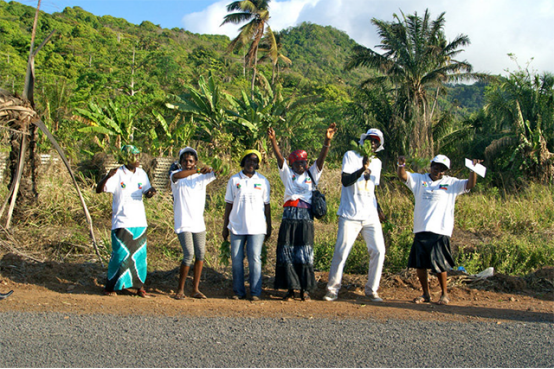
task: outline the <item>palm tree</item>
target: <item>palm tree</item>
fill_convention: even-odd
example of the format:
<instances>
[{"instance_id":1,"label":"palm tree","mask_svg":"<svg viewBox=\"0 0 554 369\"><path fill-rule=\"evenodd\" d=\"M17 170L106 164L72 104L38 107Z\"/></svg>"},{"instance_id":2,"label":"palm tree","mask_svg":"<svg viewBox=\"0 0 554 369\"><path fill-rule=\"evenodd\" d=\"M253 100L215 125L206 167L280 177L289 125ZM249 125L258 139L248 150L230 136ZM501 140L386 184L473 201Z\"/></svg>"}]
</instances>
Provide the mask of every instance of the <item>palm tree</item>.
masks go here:
<instances>
[{"instance_id":1,"label":"palm tree","mask_svg":"<svg viewBox=\"0 0 554 369\"><path fill-rule=\"evenodd\" d=\"M268 25L265 35L260 44L260 49L258 49L266 54L259 59L259 63L268 59L271 61L273 67L272 70L272 78L271 83L273 87L275 81L276 73L278 78L279 70L279 60L286 64L291 65L292 61L287 57L281 53L282 44L280 41L280 35L274 33Z\"/></svg>"},{"instance_id":2,"label":"palm tree","mask_svg":"<svg viewBox=\"0 0 554 369\"><path fill-rule=\"evenodd\" d=\"M227 11L232 13L225 16L221 25L229 23L239 24L244 22L248 22L239 29L239 35L229 43L228 50L231 51L240 48L250 42L251 42L246 58L248 66L253 68L253 72L251 86L251 92L253 95L255 81L257 70L257 64L258 58L257 56L259 44L264 34L265 27L269 19L269 4L270 0L243 0L241 1L235 1L227 5Z\"/></svg>"},{"instance_id":3,"label":"palm tree","mask_svg":"<svg viewBox=\"0 0 554 369\"><path fill-rule=\"evenodd\" d=\"M501 78L491 84L486 93L486 104L483 110L485 117L482 127L481 136L494 138L485 149L485 156L490 162L490 166L498 171L508 171L514 177L522 177L512 174L521 171L524 176L530 177L544 183L548 183L554 180L554 155L551 151L554 140L554 75L546 72L541 75L532 73L527 69L520 69L510 74L509 78Z\"/></svg>"},{"instance_id":4,"label":"palm tree","mask_svg":"<svg viewBox=\"0 0 554 369\"><path fill-rule=\"evenodd\" d=\"M436 110L437 98L444 83L465 78L475 78L479 75L471 73L473 67L467 62L454 59L470 41L467 35L458 35L452 42L447 42L443 31L445 20L443 11L434 21L430 20L430 14L427 9L422 18L417 14L405 16L403 12L400 17L395 14L393 23L372 18L372 23L377 26L381 42L377 47L384 50L383 54L362 46L356 46L346 65L347 70L359 67L370 67L380 71L378 75L363 82L361 87L384 85L392 86L390 92L394 96L400 120L408 125L406 131L410 132L409 143L411 153L423 156L431 156L433 151L432 119Z\"/></svg>"}]
</instances>

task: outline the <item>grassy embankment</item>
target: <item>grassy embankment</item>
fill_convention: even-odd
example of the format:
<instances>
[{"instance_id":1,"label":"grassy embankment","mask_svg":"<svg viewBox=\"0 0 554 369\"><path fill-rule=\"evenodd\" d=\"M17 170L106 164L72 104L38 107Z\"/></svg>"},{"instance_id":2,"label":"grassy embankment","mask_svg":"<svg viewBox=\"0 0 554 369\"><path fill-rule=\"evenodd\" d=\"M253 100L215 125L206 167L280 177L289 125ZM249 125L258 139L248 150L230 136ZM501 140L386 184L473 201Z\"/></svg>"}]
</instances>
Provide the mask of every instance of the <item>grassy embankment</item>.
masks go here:
<instances>
[{"instance_id":1,"label":"grassy embankment","mask_svg":"<svg viewBox=\"0 0 554 369\"><path fill-rule=\"evenodd\" d=\"M463 265L469 273L476 273L492 265L498 272L514 275L524 275L541 267L554 265L554 187L531 184L521 192L509 194L495 188L486 188L478 184L475 190L458 198L456 207L455 228L452 243L458 265ZM30 255L38 255L55 261L76 262L92 261L96 258L91 248L88 230L78 199L66 173L44 175L39 186L40 197L38 206L20 213L14 223L15 237L20 243L20 250ZM412 240L413 196L392 174L383 176L378 198L388 218L384 226L387 250L384 270L393 272L404 269ZM181 249L173 228L172 195L165 190L152 199L145 200L149 225L149 270L170 270L178 266L181 256ZM328 271L333 252L337 228L336 212L340 199L340 169L328 169L323 173L321 188L328 198L329 213L325 218L316 222L315 266L317 270ZM208 230L206 263L208 267L220 271L226 270L218 260L227 176L214 182L209 187L205 218ZM110 239L111 194L95 194L95 182L81 177L81 186L95 226L95 232L105 262L109 259ZM276 241L282 210L283 187L274 164L261 168L260 172L268 177L272 186L271 204L274 231L268 244L268 259L265 272L272 275ZM346 273L367 273L367 250L360 234L347 263ZM5 197L6 190L2 189L0 196Z\"/></svg>"}]
</instances>

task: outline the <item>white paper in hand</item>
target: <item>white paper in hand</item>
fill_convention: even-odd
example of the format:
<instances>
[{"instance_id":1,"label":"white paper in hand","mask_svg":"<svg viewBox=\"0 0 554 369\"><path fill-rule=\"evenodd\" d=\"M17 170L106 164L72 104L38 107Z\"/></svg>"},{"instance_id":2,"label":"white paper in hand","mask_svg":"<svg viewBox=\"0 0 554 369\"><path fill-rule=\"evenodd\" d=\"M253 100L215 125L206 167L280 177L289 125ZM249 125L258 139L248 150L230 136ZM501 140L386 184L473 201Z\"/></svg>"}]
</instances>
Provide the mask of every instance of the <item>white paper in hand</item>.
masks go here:
<instances>
[{"instance_id":1,"label":"white paper in hand","mask_svg":"<svg viewBox=\"0 0 554 369\"><path fill-rule=\"evenodd\" d=\"M465 161L465 163L466 167L478 174L480 176L484 178L485 177L486 169L487 168L480 164L473 165L473 164L472 160L466 158Z\"/></svg>"}]
</instances>

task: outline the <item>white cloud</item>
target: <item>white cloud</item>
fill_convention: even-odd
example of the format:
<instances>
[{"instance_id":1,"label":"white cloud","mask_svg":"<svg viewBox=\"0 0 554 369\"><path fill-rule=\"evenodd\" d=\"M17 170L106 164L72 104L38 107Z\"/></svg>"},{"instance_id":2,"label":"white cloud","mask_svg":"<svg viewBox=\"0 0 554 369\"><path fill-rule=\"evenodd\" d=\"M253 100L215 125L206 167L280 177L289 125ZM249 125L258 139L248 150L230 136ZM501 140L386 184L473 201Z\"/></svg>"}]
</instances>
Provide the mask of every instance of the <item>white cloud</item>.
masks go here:
<instances>
[{"instance_id":1,"label":"white cloud","mask_svg":"<svg viewBox=\"0 0 554 369\"><path fill-rule=\"evenodd\" d=\"M358 43L372 48L380 42L375 27L371 22L372 18L391 21L393 12L400 15L400 9L406 14L423 14L428 7L433 20L442 12L446 12L445 33L450 40L460 34L467 34L472 42L458 57L471 63L476 71L504 74L505 69L515 70L516 66L506 54L511 53L516 55L520 64L524 66L529 59L534 58L531 67L540 71L554 71L554 3L550 0L521 1L517 0L434 0L399 0L394 2L385 0L293 0L277 1L270 2L271 26L275 31L297 25L306 21L325 26L330 25L345 32ZM184 28L196 33L225 34L232 38L238 33L238 26L234 25L219 26L227 13L226 6L231 0L224 0L212 4L203 11L187 15L183 18Z\"/></svg>"},{"instance_id":2,"label":"white cloud","mask_svg":"<svg viewBox=\"0 0 554 369\"><path fill-rule=\"evenodd\" d=\"M227 24L220 27L220 26L223 21L224 16L228 14L225 6L231 2L228 0L221 0L223 1L216 2L212 4L205 9L199 12L196 12L185 15L182 19L184 29L188 30L195 33L206 34L222 34L233 38L237 35L237 31L240 26L232 24Z\"/></svg>"}]
</instances>

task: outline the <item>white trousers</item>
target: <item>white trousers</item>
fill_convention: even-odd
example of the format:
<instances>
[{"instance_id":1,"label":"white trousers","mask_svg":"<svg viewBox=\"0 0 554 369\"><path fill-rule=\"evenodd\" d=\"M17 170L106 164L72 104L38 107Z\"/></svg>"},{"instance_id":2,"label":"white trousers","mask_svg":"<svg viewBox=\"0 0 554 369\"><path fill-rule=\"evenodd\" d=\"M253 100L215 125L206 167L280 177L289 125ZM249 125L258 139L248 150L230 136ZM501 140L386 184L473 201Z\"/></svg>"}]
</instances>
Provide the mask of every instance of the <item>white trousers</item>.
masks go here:
<instances>
[{"instance_id":1,"label":"white trousers","mask_svg":"<svg viewBox=\"0 0 554 369\"><path fill-rule=\"evenodd\" d=\"M353 245L360 231L367 245L369 256L368 280L365 287L365 295L370 294L378 290L382 272L385 255L385 244L380 222L372 222L349 220L339 216L338 234L330 269L327 290L336 294L340 289L344 266Z\"/></svg>"}]
</instances>

